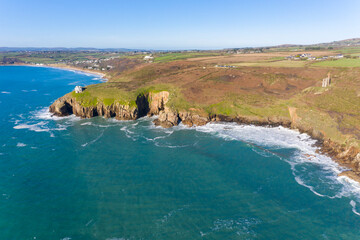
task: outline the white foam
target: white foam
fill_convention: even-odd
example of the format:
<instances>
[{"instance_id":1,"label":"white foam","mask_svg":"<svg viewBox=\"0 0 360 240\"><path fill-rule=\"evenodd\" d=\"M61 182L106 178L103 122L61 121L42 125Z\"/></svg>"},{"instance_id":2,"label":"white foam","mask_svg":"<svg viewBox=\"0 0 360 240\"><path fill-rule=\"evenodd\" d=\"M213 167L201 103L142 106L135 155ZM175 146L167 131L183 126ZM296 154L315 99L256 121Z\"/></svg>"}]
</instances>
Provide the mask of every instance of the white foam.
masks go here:
<instances>
[{"instance_id":1,"label":"white foam","mask_svg":"<svg viewBox=\"0 0 360 240\"><path fill-rule=\"evenodd\" d=\"M31 90L20 90L23 92L37 92L37 90L35 89Z\"/></svg>"},{"instance_id":2,"label":"white foam","mask_svg":"<svg viewBox=\"0 0 360 240\"><path fill-rule=\"evenodd\" d=\"M360 213L356 211L356 202L352 200L350 202L351 207L352 205L352 210L355 214L360 216Z\"/></svg>"},{"instance_id":3,"label":"white foam","mask_svg":"<svg viewBox=\"0 0 360 240\"><path fill-rule=\"evenodd\" d=\"M60 117L54 115L50 112L48 107L45 107L39 110L35 110L37 111L32 112L33 116L33 119L42 120L64 120L77 121L81 120L81 118L74 115L73 114L68 116Z\"/></svg>"},{"instance_id":4,"label":"white foam","mask_svg":"<svg viewBox=\"0 0 360 240\"><path fill-rule=\"evenodd\" d=\"M40 123L32 124L20 124L13 127L15 129L28 129L32 131L39 132L47 132L50 130L47 128L42 128L42 127L47 124L44 122L38 122Z\"/></svg>"},{"instance_id":5,"label":"white foam","mask_svg":"<svg viewBox=\"0 0 360 240\"><path fill-rule=\"evenodd\" d=\"M130 127L129 126L125 126L119 129L124 132L125 132L125 136L133 140L134 141L138 140L138 135L133 132L134 131L129 130Z\"/></svg>"},{"instance_id":6,"label":"white foam","mask_svg":"<svg viewBox=\"0 0 360 240\"><path fill-rule=\"evenodd\" d=\"M310 190L316 195L322 197L327 197L332 198L334 197L330 197L319 193L315 191L313 187L306 184L302 181L300 177L296 176L295 175L295 179L297 183L303 186L308 188Z\"/></svg>"},{"instance_id":7,"label":"white foam","mask_svg":"<svg viewBox=\"0 0 360 240\"><path fill-rule=\"evenodd\" d=\"M19 130L23 130L25 129L36 132L48 132L50 135L50 137L55 137L52 131L62 131L66 130L68 125L70 125L74 118L77 120L75 117L69 117L63 118L52 116L50 112L49 113L48 108L45 108L31 112L32 115L28 118L23 117L22 113L19 116L20 119L15 119L17 120L12 119L16 125L12 128ZM63 125L63 122L59 123L56 123L56 125L54 128L49 120L61 120L63 119L66 121Z\"/></svg>"},{"instance_id":8,"label":"white foam","mask_svg":"<svg viewBox=\"0 0 360 240\"><path fill-rule=\"evenodd\" d=\"M83 147L85 147L91 144L92 144L98 140L103 136L104 132L104 130L100 135L93 140L91 141L81 145Z\"/></svg>"},{"instance_id":9,"label":"white foam","mask_svg":"<svg viewBox=\"0 0 360 240\"><path fill-rule=\"evenodd\" d=\"M3 91L0 93L5 94L11 94L11 92Z\"/></svg>"},{"instance_id":10,"label":"white foam","mask_svg":"<svg viewBox=\"0 0 360 240\"><path fill-rule=\"evenodd\" d=\"M79 125L85 126L88 125L88 126L93 124L90 122L86 122Z\"/></svg>"},{"instance_id":11,"label":"white foam","mask_svg":"<svg viewBox=\"0 0 360 240\"><path fill-rule=\"evenodd\" d=\"M292 172L297 183L307 188L316 195L320 197L335 198L349 197L355 201L360 202L360 184L344 176L339 177L338 174L345 169L340 166L329 157L318 153L319 148L315 146L316 141L306 134L302 134L297 131L281 127L263 127L247 125L239 125L235 123L210 123L204 126L196 127L195 130L201 132L210 134L216 137L220 137L228 141L241 141L247 143L252 146L254 151L264 156L268 157L272 155L277 156L290 164ZM275 151L278 149L294 149L293 156L283 156ZM314 177L319 181L314 181Z\"/></svg>"},{"instance_id":12,"label":"white foam","mask_svg":"<svg viewBox=\"0 0 360 240\"><path fill-rule=\"evenodd\" d=\"M19 142L18 142L16 146L19 147L23 147L28 146L26 144Z\"/></svg>"},{"instance_id":13,"label":"white foam","mask_svg":"<svg viewBox=\"0 0 360 240\"><path fill-rule=\"evenodd\" d=\"M52 115L47 107L45 108L43 108L34 112L33 111L34 116L36 119L49 120L59 120L62 118L53 115L53 113Z\"/></svg>"},{"instance_id":14,"label":"white foam","mask_svg":"<svg viewBox=\"0 0 360 240\"><path fill-rule=\"evenodd\" d=\"M19 124L13 127L15 129L27 129L31 131L38 132L44 132L57 131L61 131L66 130L66 127L61 125L58 126L60 127L52 128L51 129L47 126L48 124L49 123L43 121L33 124L29 124L27 123L23 124Z\"/></svg>"}]
</instances>

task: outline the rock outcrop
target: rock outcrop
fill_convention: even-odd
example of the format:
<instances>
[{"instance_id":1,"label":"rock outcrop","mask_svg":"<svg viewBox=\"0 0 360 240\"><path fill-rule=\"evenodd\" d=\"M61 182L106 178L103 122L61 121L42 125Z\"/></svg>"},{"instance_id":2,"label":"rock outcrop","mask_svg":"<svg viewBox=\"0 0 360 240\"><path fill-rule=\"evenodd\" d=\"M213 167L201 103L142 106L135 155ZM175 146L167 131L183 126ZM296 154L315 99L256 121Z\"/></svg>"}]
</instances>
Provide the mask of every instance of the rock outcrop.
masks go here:
<instances>
[{"instance_id":1,"label":"rock outcrop","mask_svg":"<svg viewBox=\"0 0 360 240\"><path fill-rule=\"evenodd\" d=\"M166 107L165 108L165 109L160 111L159 114L158 118L154 120L154 124L158 126L161 126L165 128L169 128L177 125L180 121L179 117L177 112L171 110L170 108Z\"/></svg>"},{"instance_id":2,"label":"rock outcrop","mask_svg":"<svg viewBox=\"0 0 360 240\"><path fill-rule=\"evenodd\" d=\"M169 98L169 92L165 91L163 91L156 93L150 92L148 95L149 110L148 115L150 116L154 115L158 115L160 112L165 110L166 103L168 102Z\"/></svg>"},{"instance_id":3,"label":"rock outcrop","mask_svg":"<svg viewBox=\"0 0 360 240\"><path fill-rule=\"evenodd\" d=\"M192 112L181 111L179 114L180 120L181 118L182 123L190 127L195 125L196 126L201 126L206 124L210 121L210 117L200 116L201 115L190 113Z\"/></svg>"}]
</instances>

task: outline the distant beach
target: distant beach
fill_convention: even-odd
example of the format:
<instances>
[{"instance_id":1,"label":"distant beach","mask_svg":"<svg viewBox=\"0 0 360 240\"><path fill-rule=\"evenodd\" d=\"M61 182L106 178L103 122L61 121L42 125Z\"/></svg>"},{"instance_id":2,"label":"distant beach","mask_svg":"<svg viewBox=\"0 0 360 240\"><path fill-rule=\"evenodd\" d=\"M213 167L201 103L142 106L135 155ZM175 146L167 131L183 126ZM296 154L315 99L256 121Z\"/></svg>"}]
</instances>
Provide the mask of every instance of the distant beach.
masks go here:
<instances>
[{"instance_id":1,"label":"distant beach","mask_svg":"<svg viewBox=\"0 0 360 240\"><path fill-rule=\"evenodd\" d=\"M60 69L73 71L96 75L100 76L104 81L108 81L108 76L106 76L106 74L102 72L94 70L90 70L76 67L63 64L45 64L41 65L31 64L24 64L18 63L16 64L0 64L0 66L24 66L37 67L41 67L56 68Z\"/></svg>"}]
</instances>

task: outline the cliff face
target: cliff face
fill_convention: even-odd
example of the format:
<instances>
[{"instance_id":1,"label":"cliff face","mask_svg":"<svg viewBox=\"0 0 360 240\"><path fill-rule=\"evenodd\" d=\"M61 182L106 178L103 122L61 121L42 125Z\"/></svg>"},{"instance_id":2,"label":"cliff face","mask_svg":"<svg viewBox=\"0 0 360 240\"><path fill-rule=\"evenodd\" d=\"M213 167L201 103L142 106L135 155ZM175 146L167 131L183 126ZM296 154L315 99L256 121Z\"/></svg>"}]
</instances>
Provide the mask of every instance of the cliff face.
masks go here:
<instances>
[{"instance_id":1,"label":"cliff face","mask_svg":"<svg viewBox=\"0 0 360 240\"><path fill-rule=\"evenodd\" d=\"M91 106L87 107L83 106L72 97L66 96L60 98L53 103L49 108L50 112L57 116L67 116L73 114L82 118L89 118L97 116L103 116L107 118L115 117L116 119L123 120L128 120L137 119L139 116L139 112L138 108L127 105L122 105L117 103L107 106L103 103L99 103L95 106Z\"/></svg>"},{"instance_id":2,"label":"cliff face","mask_svg":"<svg viewBox=\"0 0 360 240\"><path fill-rule=\"evenodd\" d=\"M138 95L136 99L136 106L132 106L124 104L121 104L116 102L110 105L106 105L102 102L98 102L95 106L83 106L80 102L76 101L76 98L69 94L56 100L49 108L50 112L57 116L67 116L73 114L82 118L89 118L97 116L103 116L106 118L110 118L114 117L120 120L134 120L140 117L147 116L158 115L165 112L165 106L169 99L169 92L165 91L160 91L162 92L154 93L150 92L150 93Z\"/></svg>"}]
</instances>

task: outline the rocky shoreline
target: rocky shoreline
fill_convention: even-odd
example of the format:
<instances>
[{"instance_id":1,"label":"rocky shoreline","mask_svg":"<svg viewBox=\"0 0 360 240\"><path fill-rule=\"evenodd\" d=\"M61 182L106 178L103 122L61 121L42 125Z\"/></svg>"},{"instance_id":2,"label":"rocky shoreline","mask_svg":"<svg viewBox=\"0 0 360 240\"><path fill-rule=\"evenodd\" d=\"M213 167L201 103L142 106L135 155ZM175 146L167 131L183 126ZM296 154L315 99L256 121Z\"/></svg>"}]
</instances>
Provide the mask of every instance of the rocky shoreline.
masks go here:
<instances>
[{"instance_id":1,"label":"rocky shoreline","mask_svg":"<svg viewBox=\"0 0 360 240\"><path fill-rule=\"evenodd\" d=\"M70 93L58 99L49 107L49 111L57 116L65 116L73 114L82 118L89 118L97 116L103 116L106 118L115 118L119 120L134 120L144 116L149 116L158 115L158 118L153 121L155 125L169 128L177 125L181 122L189 127L205 125L210 122L234 122L240 124L245 124L259 126L271 126L269 127L282 126L287 128L296 129L302 133L306 133L318 142L320 152L327 155L342 166L350 169L339 174L339 176L346 176L360 183L360 149L353 146L345 146L335 142L330 139L325 137L323 133L305 125L298 121L295 108L289 108L290 118L282 117L275 117L263 118L255 116L239 116L233 117L215 114L199 114L194 111L175 111L166 105L169 99L169 92L165 91L155 93L151 92L138 95L136 99L136 106L127 105L116 103L109 105L100 102L95 106L84 107Z\"/></svg>"}]
</instances>

